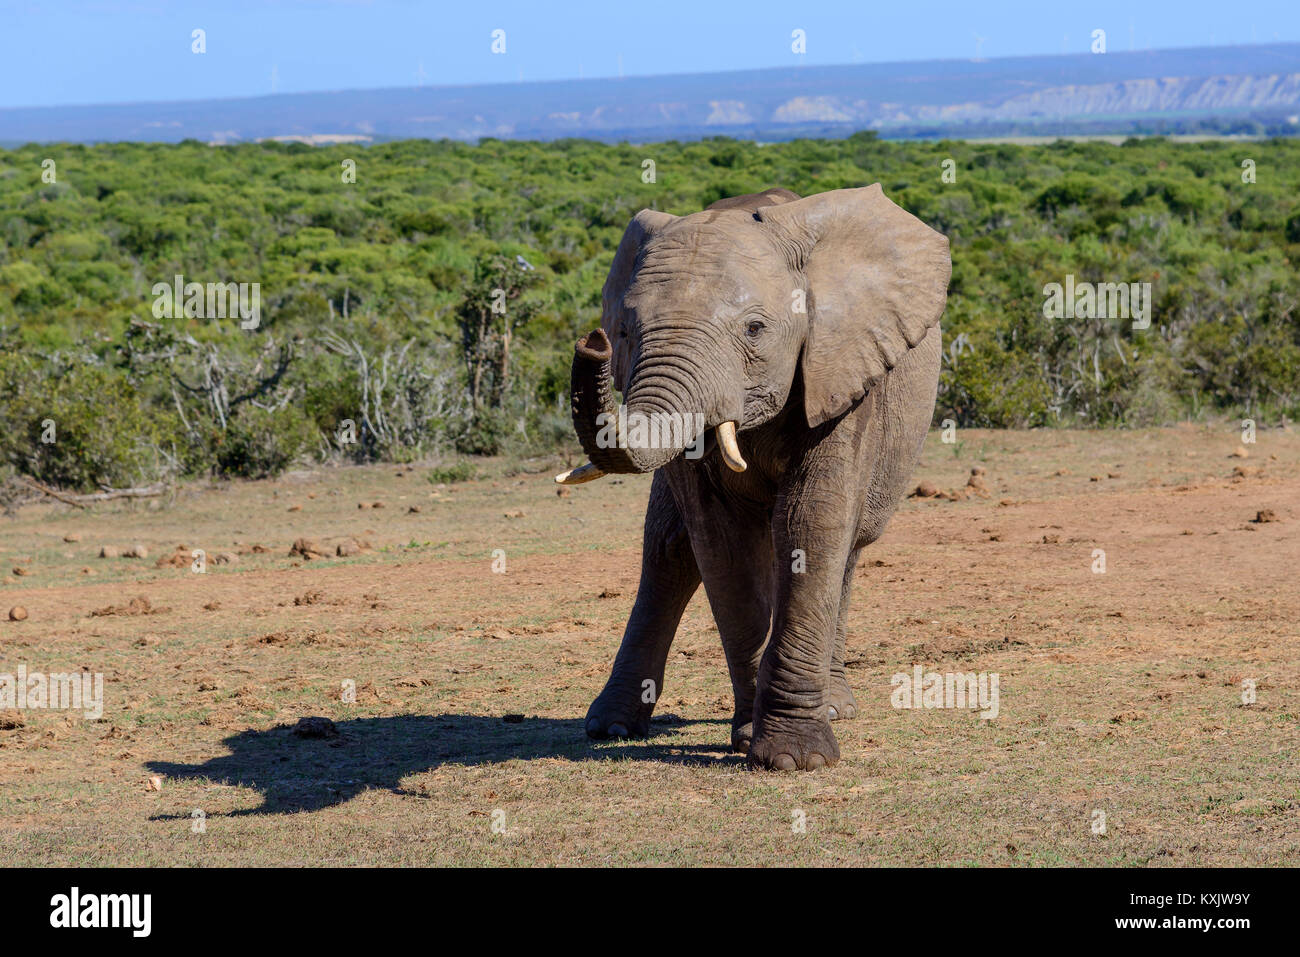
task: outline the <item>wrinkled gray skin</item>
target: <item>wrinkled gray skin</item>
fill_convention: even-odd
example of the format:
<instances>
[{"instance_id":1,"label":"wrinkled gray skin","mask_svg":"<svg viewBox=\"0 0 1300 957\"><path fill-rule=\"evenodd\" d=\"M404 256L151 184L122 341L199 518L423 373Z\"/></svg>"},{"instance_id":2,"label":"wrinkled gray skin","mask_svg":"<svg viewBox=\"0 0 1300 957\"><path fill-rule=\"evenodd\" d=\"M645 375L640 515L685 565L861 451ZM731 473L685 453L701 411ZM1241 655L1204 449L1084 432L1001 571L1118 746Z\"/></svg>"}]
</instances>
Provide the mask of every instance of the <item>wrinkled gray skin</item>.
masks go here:
<instances>
[{"instance_id":1,"label":"wrinkled gray skin","mask_svg":"<svg viewBox=\"0 0 1300 957\"><path fill-rule=\"evenodd\" d=\"M879 538L908 484L932 416L940 364L940 327L950 273L947 239L888 201L878 185L806 197L777 189L722 201L683 218L645 209L629 224L605 286L601 329L580 341L573 365L575 427L591 460L605 473L655 471L645 522L640 587L610 677L587 713L586 732L595 738L647 735L655 697L663 694L665 661L683 611L702 580L723 643L735 697L731 745L758 768L809 770L836 763L840 754L830 721L854 717L857 706L845 672L845 622L853 573L862 548ZM594 415L611 408L609 376L630 412L702 412L708 432L703 458L685 459L681 449L629 450L599 448ZM714 429L730 419L739 425L738 446L749 467L740 473L724 464Z\"/></svg>"}]
</instances>

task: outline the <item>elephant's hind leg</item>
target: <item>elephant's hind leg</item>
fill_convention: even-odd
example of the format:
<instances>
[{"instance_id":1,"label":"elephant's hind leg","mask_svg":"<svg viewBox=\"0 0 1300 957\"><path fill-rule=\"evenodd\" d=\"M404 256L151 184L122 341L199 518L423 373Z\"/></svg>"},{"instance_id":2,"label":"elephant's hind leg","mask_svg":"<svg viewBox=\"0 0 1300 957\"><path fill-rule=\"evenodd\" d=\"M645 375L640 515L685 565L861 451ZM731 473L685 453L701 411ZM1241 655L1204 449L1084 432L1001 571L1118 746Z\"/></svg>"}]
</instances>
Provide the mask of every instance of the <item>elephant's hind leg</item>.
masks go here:
<instances>
[{"instance_id":1,"label":"elephant's hind leg","mask_svg":"<svg viewBox=\"0 0 1300 957\"><path fill-rule=\"evenodd\" d=\"M751 742L754 704L759 663L770 628L776 576L768 510L760 503L738 499L721 492L706 472L685 464L670 466L667 472L680 499L685 505L685 518L697 563L724 650L733 687L734 705L731 733L731 749L747 754Z\"/></svg>"},{"instance_id":2,"label":"elephant's hind leg","mask_svg":"<svg viewBox=\"0 0 1300 957\"><path fill-rule=\"evenodd\" d=\"M683 612L701 581L682 516L661 471L654 475L645 522L641 576L636 600L607 684L588 710L585 731L592 739L648 735L652 711L662 691L666 658Z\"/></svg>"},{"instance_id":3,"label":"elephant's hind leg","mask_svg":"<svg viewBox=\"0 0 1300 957\"><path fill-rule=\"evenodd\" d=\"M749 523L743 520L737 523L724 518L714 526L715 531L725 531L724 535L714 535L708 556L700 559L706 591L723 646L733 687L734 705L730 744L735 752L747 753L752 740L753 713L757 676L762 652L770 627L775 580L770 532L764 517Z\"/></svg>"},{"instance_id":4,"label":"elephant's hind leg","mask_svg":"<svg viewBox=\"0 0 1300 957\"><path fill-rule=\"evenodd\" d=\"M828 707L829 717L831 721L851 719L857 715L857 702L848 681L845 662L847 617L850 601L853 577L860 552L860 548L853 551L846 565L839 604L836 639L832 656L828 694Z\"/></svg>"}]
</instances>

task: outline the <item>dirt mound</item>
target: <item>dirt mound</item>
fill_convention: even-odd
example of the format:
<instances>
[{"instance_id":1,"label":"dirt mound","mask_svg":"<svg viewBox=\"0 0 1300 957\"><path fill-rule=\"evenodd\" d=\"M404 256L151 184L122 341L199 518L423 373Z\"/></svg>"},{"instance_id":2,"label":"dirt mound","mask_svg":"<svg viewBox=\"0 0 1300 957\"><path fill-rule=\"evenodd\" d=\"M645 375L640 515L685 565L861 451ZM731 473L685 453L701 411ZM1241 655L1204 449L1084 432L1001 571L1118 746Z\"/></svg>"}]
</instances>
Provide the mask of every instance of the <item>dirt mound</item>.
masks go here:
<instances>
[{"instance_id":1,"label":"dirt mound","mask_svg":"<svg viewBox=\"0 0 1300 957\"><path fill-rule=\"evenodd\" d=\"M94 610L90 613L91 617L124 616L138 616L162 614L169 612L170 608L155 608L146 596L138 596L131 599L124 605L110 605Z\"/></svg>"},{"instance_id":2,"label":"dirt mound","mask_svg":"<svg viewBox=\"0 0 1300 957\"><path fill-rule=\"evenodd\" d=\"M990 498L990 493L985 479L986 469L981 466L973 466L964 488L941 490L930 481L921 481L908 496L914 498L926 498L953 501L964 501L973 497Z\"/></svg>"},{"instance_id":3,"label":"dirt mound","mask_svg":"<svg viewBox=\"0 0 1300 957\"><path fill-rule=\"evenodd\" d=\"M305 538L297 538L290 549L290 557L301 557L307 560L318 558L332 557L327 548L316 541Z\"/></svg>"},{"instance_id":4,"label":"dirt mound","mask_svg":"<svg viewBox=\"0 0 1300 957\"><path fill-rule=\"evenodd\" d=\"M337 640L329 632L310 629L300 631L277 631L262 635L253 640L254 644L266 645L274 647L287 646L319 646L337 644Z\"/></svg>"},{"instance_id":5,"label":"dirt mound","mask_svg":"<svg viewBox=\"0 0 1300 957\"><path fill-rule=\"evenodd\" d=\"M339 737L339 732L334 722L329 718L317 716L301 718L292 729L291 733L298 737L306 739L330 739Z\"/></svg>"},{"instance_id":6,"label":"dirt mound","mask_svg":"<svg viewBox=\"0 0 1300 957\"><path fill-rule=\"evenodd\" d=\"M188 552L178 546L177 550L170 555L162 556L157 559L154 566L158 568L171 567L186 568L190 566L192 560Z\"/></svg>"}]
</instances>

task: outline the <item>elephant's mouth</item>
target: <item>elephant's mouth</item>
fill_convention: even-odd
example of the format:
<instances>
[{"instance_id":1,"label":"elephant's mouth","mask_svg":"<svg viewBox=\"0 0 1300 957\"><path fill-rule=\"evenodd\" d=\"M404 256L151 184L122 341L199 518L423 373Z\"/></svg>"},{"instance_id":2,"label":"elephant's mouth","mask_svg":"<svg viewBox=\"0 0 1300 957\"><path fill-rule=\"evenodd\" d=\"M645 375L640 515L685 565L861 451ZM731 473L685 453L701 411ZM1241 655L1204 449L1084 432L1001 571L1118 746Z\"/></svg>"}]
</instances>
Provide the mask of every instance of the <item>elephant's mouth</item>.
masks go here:
<instances>
[{"instance_id":1,"label":"elephant's mouth","mask_svg":"<svg viewBox=\"0 0 1300 957\"><path fill-rule=\"evenodd\" d=\"M575 430L589 459L587 464L556 476L556 483L569 485L582 483L615 473L644 473L661 467L685 452L686 446L698 444L706 453L715 441L725 462L733 471L742 472L748 467L736 443L736 422L723 420L710 429L703 421L689 422L673 421L675 442L653 442L631 441L624 427L629 413L615 404L610 387L611 344L603 331L596 329L579 340L576 346L571 373L572 413ZM631 415L677 416L681 413L661 411L646 413L634 410Z\"/></svg>"}]
</instances>

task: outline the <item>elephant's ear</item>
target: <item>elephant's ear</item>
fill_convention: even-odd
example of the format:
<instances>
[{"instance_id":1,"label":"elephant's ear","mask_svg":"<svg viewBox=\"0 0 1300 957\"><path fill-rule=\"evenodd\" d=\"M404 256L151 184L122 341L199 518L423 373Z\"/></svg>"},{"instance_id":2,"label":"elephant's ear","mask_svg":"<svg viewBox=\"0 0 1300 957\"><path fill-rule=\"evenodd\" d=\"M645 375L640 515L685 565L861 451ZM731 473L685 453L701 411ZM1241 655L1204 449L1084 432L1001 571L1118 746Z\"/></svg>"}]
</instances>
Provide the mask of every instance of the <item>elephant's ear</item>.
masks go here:
<instances>
[{"instance_id":1,"label":"elephant's ear","mask_svg":"<svg viewBox=\"0 0 1300 957\"><path fill-rule=\"evenodd\" d=\"M887 199L878 183L864 188L834 190L758 211L755 217L777 228L806 280L809 327L802 358L806 418L814 427L846 411L889 371L909 349L918 344L943 313L951 270L948 240Z\"/></svg>"},{"instance_id":2,"label":"elephant's ear","mask_svg":"<svg viewBox=\"0 0 1300 957\"><path fill-rule=\"evenodd\" d=\"M643 208L630 222L620 242L602 291L602 305L601 328L609 340L613 351L611 372L616 384L622 390L629 358L627 345L619 334L622 315L622 300L634 272L639 251L650 235L677 218L670 214Z\"/></svg>"}]
</instances>

